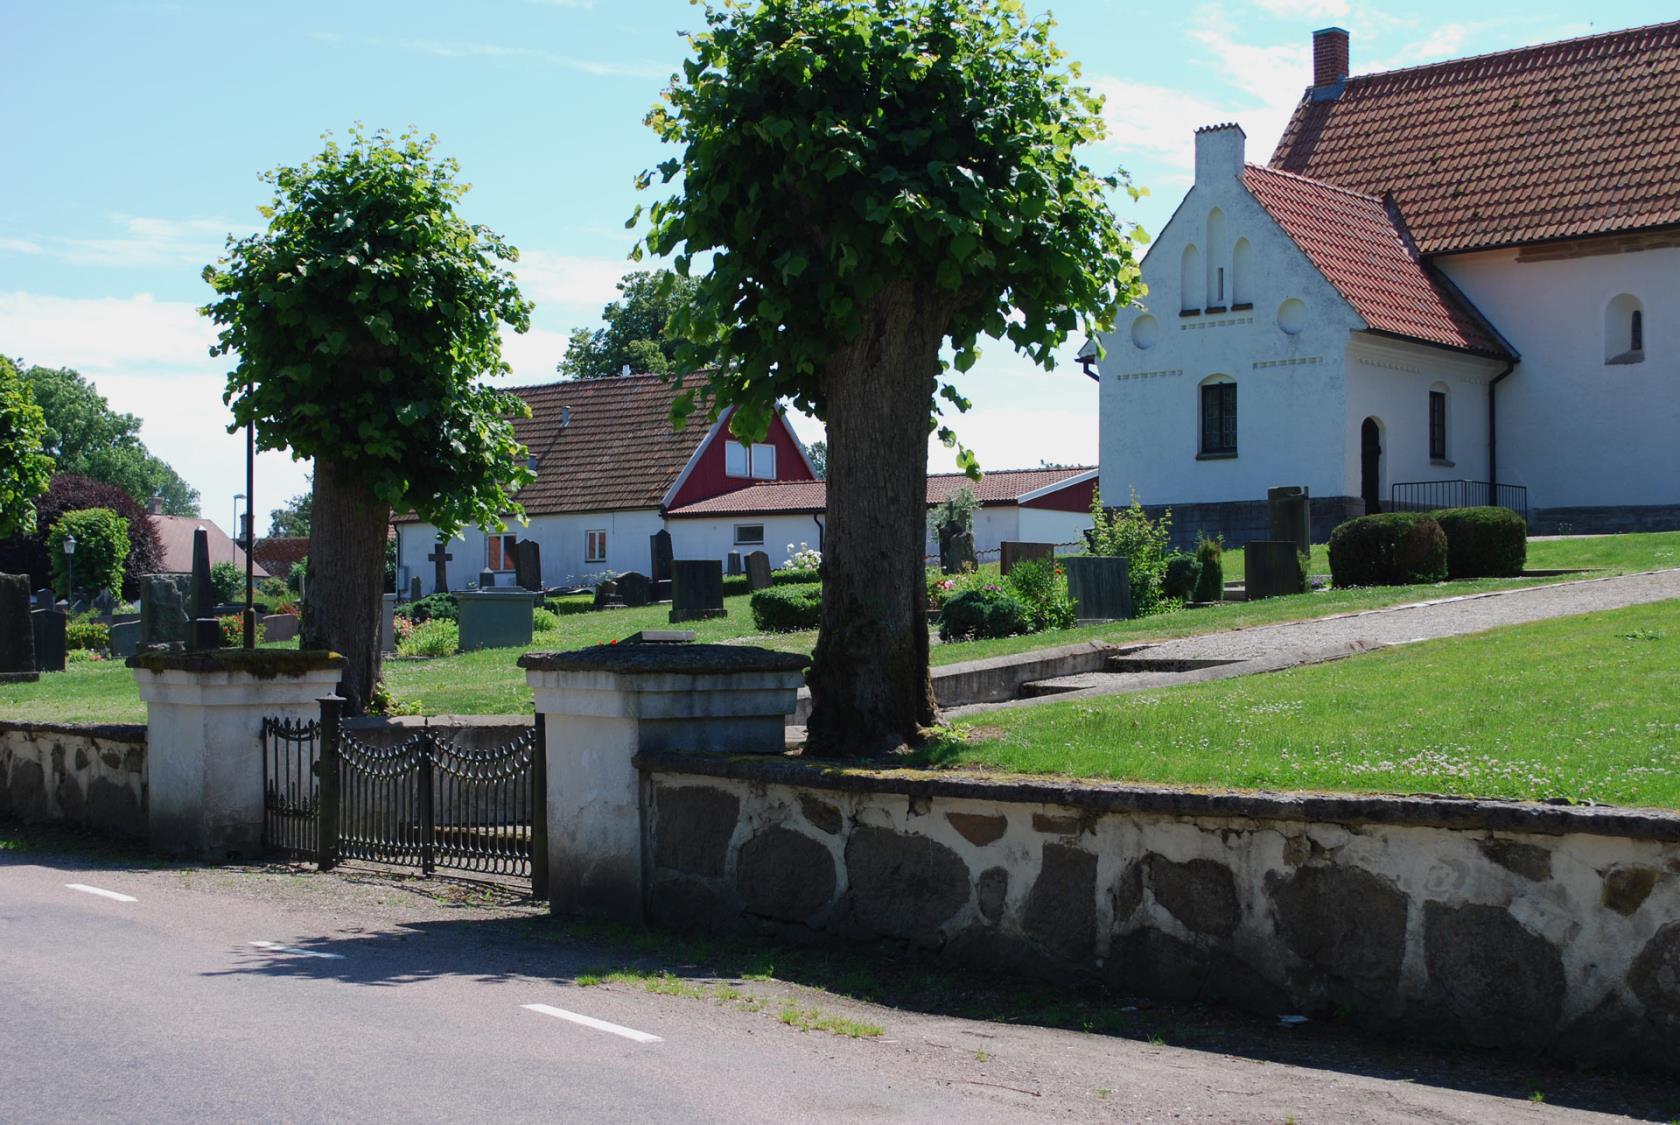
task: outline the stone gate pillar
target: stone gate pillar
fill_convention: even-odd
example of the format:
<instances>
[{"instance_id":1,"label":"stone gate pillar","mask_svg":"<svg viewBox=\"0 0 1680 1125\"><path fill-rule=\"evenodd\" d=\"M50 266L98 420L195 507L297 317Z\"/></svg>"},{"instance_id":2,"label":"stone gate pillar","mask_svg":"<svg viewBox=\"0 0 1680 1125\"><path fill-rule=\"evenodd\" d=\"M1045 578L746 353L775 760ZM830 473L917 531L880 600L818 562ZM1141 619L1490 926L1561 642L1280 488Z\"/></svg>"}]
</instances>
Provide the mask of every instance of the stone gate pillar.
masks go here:
<instances>
[{"instance_id":1,"label":"stone gate pillar","mask_svg":"<svg viewBox=\"0 0 1680 1125\"><path fill-rule=\"evenodd\" d=\"M224 649L199 652L143 652L128 659L147 709L147 826L152 847L164 852L214 860L255 857L261 853L264 791L260 734L264 717L311 719L319 716L319 697L331 694L341 675L342 658L331 652Z\"/></svg>"},{"instance_id":2,"label":"stone gate pillar","mask_svg":"<svg viewBox=\"0 0 1680 1125\"><path fill-rule=\"evenodd\" d=\"M643 918L641 782L634 759L641 751L680 750L725 754L784 752L786 717L792 713L809 657L746 646L671 644L618 644L562 653L529 653L521 657L546 729L549 884L551 907L557 913L591 914L638 922Z\"/></svg>"}]
</instances>

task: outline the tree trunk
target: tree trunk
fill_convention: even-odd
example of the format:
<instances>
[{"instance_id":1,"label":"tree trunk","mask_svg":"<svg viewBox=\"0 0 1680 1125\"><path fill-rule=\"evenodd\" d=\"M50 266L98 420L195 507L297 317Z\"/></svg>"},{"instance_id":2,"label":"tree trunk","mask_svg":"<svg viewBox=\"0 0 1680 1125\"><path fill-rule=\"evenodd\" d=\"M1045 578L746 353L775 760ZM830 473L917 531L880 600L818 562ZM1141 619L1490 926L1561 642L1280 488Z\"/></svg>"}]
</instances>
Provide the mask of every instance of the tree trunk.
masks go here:
<instances>
[{"instance_id":1,"label":"tree trunk","mask_svg":"<svg viewBox=\"0 0 1680 1125\"><path fill-rule=\"evenodd\" d=\"M880 293L856 341L830 357L820 374L827 405L827 525L824 537L822 622L808 681L813 694L806 753L832 757L873 756L916 742L936 715L930 678L924 561L928 424L948 310L939 297L902 285Z\"/></svg>"},{"instance_id":2,"label":"tree trunk","mask_svg":"<svg viewBox=\"0 0 1680 1125\"><path fill-rule=\"evenodd\" d=\"M313 507L301 633L301 648L334 650L344 656L343 678L338 689L348 714L363 713L379 678L381 596L384 584L386 542L390 511L360 480L328 463L317 461L313 483Z\"/></svg>"}]
</instances>

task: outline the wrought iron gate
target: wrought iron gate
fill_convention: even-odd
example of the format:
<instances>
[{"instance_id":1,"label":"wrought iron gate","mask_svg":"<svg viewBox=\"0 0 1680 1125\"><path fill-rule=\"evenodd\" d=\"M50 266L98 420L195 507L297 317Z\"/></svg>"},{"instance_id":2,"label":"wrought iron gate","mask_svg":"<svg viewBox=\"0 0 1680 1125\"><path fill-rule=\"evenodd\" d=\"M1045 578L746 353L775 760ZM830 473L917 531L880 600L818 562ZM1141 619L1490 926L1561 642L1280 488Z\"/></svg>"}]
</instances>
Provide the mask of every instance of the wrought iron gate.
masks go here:
<instances>
[{"instance_id":1,"label":"wrought iron gate","mask_svg":"<svg viewBox=\"0 0 1680 1125\"><path fill-rule=\"evenodd\" d=\"M546 894L546 814L542 716L534 726L506 744L485 750L459 746L428 727L393 745L375 745L341 729L341 699L323 699L320 722L266 718L262 731L265 798L264 844L270 852L317 862L323 870L346 858L417 867L427 875L440 867L479 873L530 877L534 896Z\"/></svg>"}]
</instances>

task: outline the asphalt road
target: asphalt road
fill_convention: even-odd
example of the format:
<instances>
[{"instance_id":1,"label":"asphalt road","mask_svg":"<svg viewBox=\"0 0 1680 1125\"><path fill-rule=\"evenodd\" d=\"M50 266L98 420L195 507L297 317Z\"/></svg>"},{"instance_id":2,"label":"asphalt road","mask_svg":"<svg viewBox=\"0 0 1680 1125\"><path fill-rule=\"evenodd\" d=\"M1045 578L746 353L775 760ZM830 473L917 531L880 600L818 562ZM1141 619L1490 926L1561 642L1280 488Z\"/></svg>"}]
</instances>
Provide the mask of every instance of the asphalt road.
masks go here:
<instances>
[{"instance_id":1,"label":"asphalt road","mask_svg":"<svg viewBox=\"0 0 1680 1125\"><path fill-rule=\"evenodd\" d=\"M0 851L0 1119L14 1124L60 1121L670 1121L691 1122L1104 1120L1130 1122L1385 1122L1477 1123L1626 1120L1614 1111L1635 1108L1641 1120L1665 1120L1662 1082L1587 1080L1531 1103L1524 1065L1397 1053L1394 1066L1373 1065L1369 1045L1313 1067L1067 1031L964 1020L866 1005L791 984L752 982L764 1009L649 993L634 984L579 987L573 977L630 955L609 945L543 940L531 907L444 902L384 876L241 868L156 868L83 855ZM783 1025L776 1012L789 995L800 1004L882 1025L879 1039L853 1039Z\"/></svg>"}]
</instances>

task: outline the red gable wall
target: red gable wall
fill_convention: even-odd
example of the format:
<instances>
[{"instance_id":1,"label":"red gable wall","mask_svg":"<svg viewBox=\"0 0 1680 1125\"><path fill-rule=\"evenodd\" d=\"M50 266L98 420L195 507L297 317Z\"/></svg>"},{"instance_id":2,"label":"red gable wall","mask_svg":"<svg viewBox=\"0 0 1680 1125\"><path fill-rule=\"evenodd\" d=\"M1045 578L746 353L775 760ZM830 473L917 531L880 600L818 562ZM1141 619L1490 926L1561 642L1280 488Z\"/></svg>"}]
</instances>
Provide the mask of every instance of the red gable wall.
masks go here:
<instances>
[{"instance_id":1,"label":"red gable wall","mask_svg":"<svg viewBox=\"0 0 1680 1125\"><path fill-rule=\"evenodd\" d=\"M746 487L756 482L754 478L731 477L725 473L726 462L725 443L731 439L725 424L708 440L692 470L668 506L674 508ZM814 480L783 417L778 414L772 420L765 440L776 447L776 480L791 481Z\"/></svg>"},{"instance_id":2,"label":"red gable wall","mask_svg":"<svg viewBox=\"0 0 1680 1125\"><path fill-rule=\"evenodd\" d=\"M1020 506L1028 508L1073 512L1089 512L1097 483L1096 478L1066 486L1024 503Z\"/></svg>"}]
</instances>

